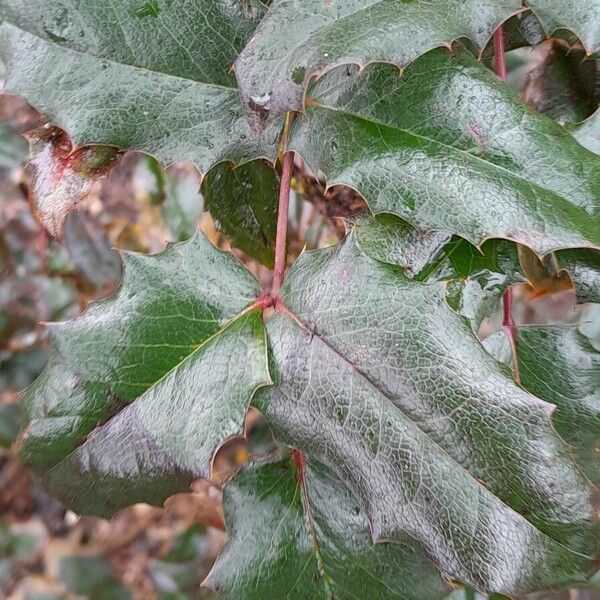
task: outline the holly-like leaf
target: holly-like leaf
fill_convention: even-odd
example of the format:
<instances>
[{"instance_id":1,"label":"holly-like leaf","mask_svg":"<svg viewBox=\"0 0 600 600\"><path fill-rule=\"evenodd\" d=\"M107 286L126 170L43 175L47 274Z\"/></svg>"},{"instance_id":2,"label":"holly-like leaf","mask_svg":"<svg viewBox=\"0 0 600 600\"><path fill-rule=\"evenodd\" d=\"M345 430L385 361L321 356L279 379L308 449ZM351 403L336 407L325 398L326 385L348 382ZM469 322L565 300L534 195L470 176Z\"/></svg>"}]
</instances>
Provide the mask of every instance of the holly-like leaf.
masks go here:
<instances>
[{"instance_id":1,"label":"holly-like leaf","mask_svg":"<svg viewBox=\"0 0 600 600\"><path fill-rule=\"evenodd\" d=\"M597 25L600 20L600 0L588 0L575 4L567 0L526 0L526 4L530 7L542 25L548 36L561 29L569 30L574 33L582 43L588 55L597 54L600 50L600 32Z\"/></svg>"},{"instance_id":2,"label":"holly-like leaf","mask_svg":"<svg viewBox=\"0 0 600 600\"><path fill-rule=\"evenodd\" d=\"M373 544L366 515L352 494L334 473L319 463L304 464L300 454L295 453L297 466L288 460L247 468L224 488L224 504L227 520L228 540L204 585L221 592L225 598L238 599L288 598L312 600L334 598L338 600L364 598L415 600L439 600L447 594L448 586L433 565L407 540L390 544Z\"/></svg>"},{"instance_id":3,"label":"holly-like leaf","mask_svg":"<svg viewBox=\"0 0 600 600\"><path fill-rule=\"evenodd\" d=\"M491 0L484 2L472 0L441 0L426 3L402 0L334 0L324 3L320 0L306 0L300 3L289 0L275 0L266 16L236 62L236 72L244 101L252 108L277 114L290 110L303 111L304 91L311 78L318 77L340 64L357 64L362 66L375 61L388 62L404 68L422 54L438 46L449 46L454 39L467 38L479 49L485 48L494 30L512 15L523 11L522 3L514 0ZM569 0L532 0L524 3L535 13L526 25L535 30L514 36L516 47L526 41L538 42L558 29L571 30L580 38L589 54L600 51L600 34L596 25L600 18L600 1L592 0L574 6Z\"/></svg>"},{"instance_id":4,"label":"holly-like leaf","mask_svg":"<svg viewBox=\"0 0 600 600\"><path fill-rule=\"evenodd\" d=\"M495 29L508 17L522 8L519 0L494 0L485 3L475 0L442 0L432 3L373 0L333 0L325 3L321 0L305 0L301 2L286 0L275 0L254 35L237 60L235 66L243 100L253 108L278 114L291 110L302 111L304 90L311 78L321 75L337 65L348 63L363 65L373 61L391 62L403 67L422 54L438 46L448 46L455 39L467 36L480 47L484 47Z\"/></svg>"},{"instance_id":5,"label":"holly-like leaf","mask_svg":"<svg viewBox=\"0 0 600 600\"><path fill-rule=\"evenodd\" d=\"M263 156L274 158L279 126L276 122L260 134L252 130L241 110L231 65L265 9L242 0L188 2L184 0L149 2L130 0L109 4L89 0L68 4L58 0L0 0L0 14L4 23L0 29L0 49L7 67L5 90L23 96L54 123L68 132L78 146L97 143L145 151L167 164L176 161L192 161L204 173L215 163L226 159L240 162Z\"/></svg>"},{"instance_id":6,"label":"holly-like leaf","mask_svg":"<svg viewBox=\"0 0 600 600\"><path fill-rule=\"evenodd\" d=\"M600 445L600 352L594 347L589 338L579 331L578 324L543 326L530 325L518 327L516 348L521 385L527 390L557 407L553 419L557 432L569 443L578 463L596 484L600 479L600 463L598 456ZM500 330L489 347L496 351L501 348L506 334ZM504 354L499 351L498 358Z\"/></svg>"},{"instance_id":7,"label":"holly-like leaf","mask_svg":"<svg viewBox=\"0 0 600 600\"><path fill-rule=\"evenodd\" d=\"M187 243L173 246L158 256L124 254L124 282L114 297L92 305L80 318L51 327L59 354L43 374L29 389L25 397L26 427L19 440L22 457L46 472L50 488L76 510L106 515L137 501L160 503L170 494L186 489L193 478L209 478L213 453L229 437L242 434L245 413L255 389L270 382L261 312L251 307L260 290L256 281L232 256L217 250L199 233Z\"/></svg>"},{"instance_id":8,"label":"holly-like leaf","mask_svg":"<svg viewBox=\"0 0 600 600\"><path fill-rule=\"evenodd\" d=\"M207 174L202 184L202 193L208 210L213 218L218 229L231 239L233 245L271 268L274 262L274 253L277 219L277 211L279 187L279 179L275 171L268 165L260 160L237 167L226 163L216 166Z\"/></svg>"},{"instance_id":9,"label":"holly-like leaf","mask_svg":"<svg viewBox=\"0 0 600 600\"><path fill-rule=\"evenodd\" d=\"M314 171L323 171L329 185L348 184L363 194L373 211L396 213L419 229L444 229L463 237L477 245L489 237L507 238L528 245L541 254L563 247L598 246L600 242L598 220L600 185L600 158L582 148L562 127L524 105L517 96L464 50L452 56L438 49L417 60L401 76L392 65L372 65L359 73L342 67L324 79L311 90L310 109L297 120L289 146L301 154Z\"/></svg>"},{"instance_id":10,"label":"holly-like leaf","mask_svg":"<svg viewBox=\"0 0 600 600\"><path fill-rule=\"evenodd\" d=\"M370 259L360 251L352 235L342 247L302 254L282 287L283 301L290 312L279 313L267 323L276 388L256 402L280 440L307 453L308 460L325 464L356 493L360 507L367 513L375 541L393 541L409 535L443 571L478 588L514 595L560 583L584 579L588 562L580 552L590 552L591 493L550 424L551 406L516 386L509 372L489 357L462 318L446 306L443 284L427 285L407 280L398 268Z\"/></svg>"}]
</instances>

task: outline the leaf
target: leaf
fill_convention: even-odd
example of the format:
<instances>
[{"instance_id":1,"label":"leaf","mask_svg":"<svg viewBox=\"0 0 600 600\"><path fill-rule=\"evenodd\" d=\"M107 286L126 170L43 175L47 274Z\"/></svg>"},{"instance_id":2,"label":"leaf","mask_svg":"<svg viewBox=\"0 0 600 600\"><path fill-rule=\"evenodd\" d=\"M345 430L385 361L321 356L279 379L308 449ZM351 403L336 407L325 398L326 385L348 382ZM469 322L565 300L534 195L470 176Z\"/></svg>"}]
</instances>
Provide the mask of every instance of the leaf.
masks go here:
<instances>
[{"instance_id":1,"label":"leaf","mask_svg":"<svg viewBox=\"0 0 600 600\"><path fill-rule=\"evenodd\" d=\"M397 214L420 230L445 229L479 245L488 237L507 238L528 245L539 254L566 247L598 246L600 242L598 222L598 199L600 192L600 159L582 148L557 124L525 106L518 97L464 50L451 57L442 49L427 54L408 68L402 77L392 65L372 65L359 73L342 67L314 86L306 113L297 119L289 147L302 155L312 170L324 172L328 185L347 184L363 194L374 213L387 212Z\"/></svg>"},{"instance_id":2,"label":"leaf","mask_svg":"<svg viewBox=\"0 0 600 600\"><path fill-rule=\"evenodd\" d=\"M600 252L586 249L576 249L572 250L565 250L557 253L557 259L559 266L567 270L575 288L578 302L583 303L591 302L600 303Z\"/></svg>"},{"instance_id":3,"label":"leaf","mask_svg":"<svg viewBox=\"0 0 600 600\"><path fill-rule=\"evenodd\" d=\"M194 478L209 478L213 453L229 437L242 434L245 413L255 389L270 382L261 313L251 307L260 290L257 282L232 256L217 250L199 233L188 242L170 247L156 256L124 254L124 280L115 297L91 305L80 318L51 326L58 354L25 395L26 427L20 437L20 455L40 470L47 470L49 488L77 511L106 515L135 502L162 503L167 496L186 489Z\"/></svg>"},{"instance_id":4,"label":"leaf","mask_svg":"<svg viewBox=\"0 0 600 600\"><path fill-rule=\"evenodd\" d=\"M20 413L19 404L14 402L4 402L0 401L0 448L9 448L17 436L19 429L19 421Z\"/></svg>"},{"instance_id":5,"label":"leaf","mask_svg":"<svg viewBox=\"0 0 600 600\"><path fill-rule=\"evenodd\" d=\"M288 0L276 0L236 62L236 73L244 102L256 110L280 114L288 110L303 111L304 90L312 78L319 77L338 65L351 63L363 66L376 61L391 63L403 68L422 54L439 46L449 47L454 39L469 38L477 49L484 50L496 28L513 15L523 10L521 2L510 0L493 0L483 3L472 0L441 0L425 3L417 2L374 0L333 0L324 4L321 0L306 0L301 3ZM536 19L526 18L525 26L534 30L523 34L523 41L540 41L539 24L548 36L558 29L569 29L579 36L589 54L600 51L600 36L596 24L600 19L600 2L593 0L574 7L569 0L532 0L525 3L532 9Z\"/></svg>"},{"instance_id":6,"label":"leaf","mask_svg":"<svg viewBox=\"0 0 600 600\"><path fill-rule=\"evenodd\" d=\"M279 178L273 169L262 161L256 161L236 168L232 165L225 163L218 165L209 172L202 183L202 191L206 204L206 208L211 214L218 229L231 239L234 246L271 268L274 262L274 251L277 221L277 212L279 188Z\"/></svg>"},{"instance_id":7,"label":"leaf","mask_svg":"<svg viewBox=\"0 0 600 600\"><path fill-rule=\"evenodd\" d=\"M37 129L30 137L32 141L31 150L32 157L28 167L31 179L30 199L39 220L52 236L61 237L66 216L83 199L91 192L96 179L107 173L121 154L116 148L108 146L92 146L76 149L67 135L58 128L44 128Z\"/></svg>"},{"instance_id":8,"label":"leaf","mask_svg":"<svg viewBox=\"0 0 600 600\"><path fill-rule=\"evenodd\" d=\"M305 452L309 461L323 463L356 493L360 507L368 514L374 541L395 541L409 535L443 571L480 589L515 595L561 583L584 580L587 561L579 552L590 552L591 492L550 425L551 406L517 387L508 371L486 354L464 321L445 304L443 284L424 285L405 278L397 268L369 259L359 250L352 235L342 247L302 254L282 287L282 299L290 313L280 312L267 323L276 389L257 398L256 403L280 440Z\"/></svg>"},{"instance_id":9,"label":"leaf","mask_svg":"<svg viewBox=\"0 0 600 600\"><path fill-rule=\"evenodd\" d=\"M567 128L579 142L583 146L593 152L600 155L600 108L596 112L583 122L576 124L568 124Z\"/></svg>"},{"instance_id":10,"label":"leaf","mask_svg":"<svg viewBox=\"0 0 600 600\"><path fill-rule=\"evenodd\" d=\"M417 230L395 215L387 214L382 214L372 218L361 218L353 227L356 233L357 244L371 257L377 260L402 267L406 276L420 280L426 279L432 268L432 264L436 266L436 260L451 240L452 236L449 232L432 230L423 232Z\"/></svg>"},{"instance_id":11,"label":"leaf","mask_svg":"<svg viewBox=\"0 0 600 600\"><path fill-rule=\"evenodd\" d=\"M556 30L567 29L575 33L582 43L588 55L600 53L600 32L596 24L600 21L600 1L594 0L575 4L567 0L528 0L526 2L542 25L548 36L552 35Z\"/></svg>"},{"instance_id":12,"label":"leaf","mask_svg":"<svg viewBox=\"0 0 600 600\"><path fill-rule=\"evenodd\" d=\"M127 0L109 5L91 0L67 4L58 0L0 0L0 10L4 23L0 30L0 49L7 67L6 91L21 95L70 135L78 146L95 143L140 150L151 154L167 165L175 161L192 161L203 172L221 160L246 161L259 156L274 158L280 123L275 123L260 134L253 131L243 115L230 67L263 11L242 0L212 1L162 0L153 4L157 10L144 10L149 4L135 0Z\"/></svg>"},{"instance_id":13,"label":"leaf","mask_svg":"<svg viewBox=\"0 0 600 600\"><path fill-rule=\"evenodd\" d=\"M320 0L305 0L301 3L288 0L276 0L235 63L236 75L240 86L243 102L256 109L278 114L290 110L303 111L304 90L311 78L320 76L337 65L348 63L364 65L374 61L385 61L404 67L422 54L438 46L448 46L455 39L468 36L480 47L484 47L494 31L504 20L521 9L521 2L514 0L494 0L484 4L474 0L443 0L424 5L419 2L363 0L335 0L325 3Z\"/></svg>"},{"instance_id":14,"label":"leaf","mask_svg":"<svg viewBox=\"0 0 600 600\"><path fill-rule=\"evenodd\" d=\"M433 600L443 598L448 591L448 587L434 567L408 541L373 545L367 519L353 495L334 473L318 463L307 463L300 472L289 459L247 468L224 488L224 503L229 533L227 542L204 585L222 593L227 598L249 600L267 598L324 599L389 598L409 600Z\"/></svg>"},{"instance_id":15,"label":"leaf","mask_svg":"<svg viewBox=\"0 0 600 600\"><path fill-rule=\"evenodd\" d=\"M558 407L552 418L557 432L569 443L578 463L596 484L600 479L600 463L598 459L600 443L600 353L593 346L589 338L582 334L576 325L520 326L516 343L521 383L526 390ZM501 331L496 335L502 338L505 334Z\"/></svg>"},{"instance_id":16,"label":"leaf","mask_svg":"<svg viewBox=\"0 0 600 600\"><path fill-rule=\"evenodd\" d=\"M599 97L596 88L596 61L586 61L584 50L570 48L555 40L547 48L546 55L527 75L522 94L523 99L537 110L562 124L582 121L593 113L598 104Z\"/></svg>"}]
</instances>

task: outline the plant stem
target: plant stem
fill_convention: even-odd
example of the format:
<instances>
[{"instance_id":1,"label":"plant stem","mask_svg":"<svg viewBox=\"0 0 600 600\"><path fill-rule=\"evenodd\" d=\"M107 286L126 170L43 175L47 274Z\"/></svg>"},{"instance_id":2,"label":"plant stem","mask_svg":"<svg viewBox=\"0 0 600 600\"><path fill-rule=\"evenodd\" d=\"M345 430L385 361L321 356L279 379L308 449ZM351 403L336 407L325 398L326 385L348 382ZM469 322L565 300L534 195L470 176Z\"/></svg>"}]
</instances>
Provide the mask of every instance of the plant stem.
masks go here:
<instances>
[{"instance_id":1,"label":"plant stem","mask_svg":"<svg viewBox=\"0 0 600 600\"><path fill-rule=\"evenodd\" d=\"M503 294L503 320L502 325L509 339L513 363L513 372L516 383L520 383L520 374L516 344L517 338L517 329L512 315L513 309L513 290L510 286ZM501 25L496 30L493 37L495 70L497 75L502 81L506 81L507 75L503 26Z\"/></svg>"},{"instance_id":2,"label":"plant stem","mask_svg":"<svg viewBox=\"0 0 600 600\"><path fill-rule=\"evenodd\" d=\"M507 75L505 55L505 47L503 30L503 26L501 24L495 32L493 37L495 70L497 75L502 81L506 81Z\"/></svg>"},{"instance_id":3,"label":"plant stem","mask_svg":"<svg viewBox=\"0 0 600 600\"><path fill-rule=\"evenodd\" d=\"M273 299L277 298L283 279L286 263L286 244L289 201L294 152L287 152L284 154L279 196L277 226L275 250L275 259L273 279L271 290L271 296Z\"/></svg>"}]
</instances>

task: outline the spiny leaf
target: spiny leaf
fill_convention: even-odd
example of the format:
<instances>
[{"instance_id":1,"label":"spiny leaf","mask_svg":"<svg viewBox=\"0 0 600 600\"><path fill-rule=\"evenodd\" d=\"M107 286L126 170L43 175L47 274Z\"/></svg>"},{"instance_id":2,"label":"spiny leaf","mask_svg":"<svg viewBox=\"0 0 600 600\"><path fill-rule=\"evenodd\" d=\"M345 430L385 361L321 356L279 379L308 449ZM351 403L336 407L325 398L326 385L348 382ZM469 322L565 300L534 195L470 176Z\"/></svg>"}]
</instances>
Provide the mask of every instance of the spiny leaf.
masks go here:
<instances>
[{"instance_id":1,"label":"spiny leaf","mask_svg":"<svg viewBox=\"0 0 600 600\"><path fill-rule=\"evenodd\" d=\"M263 12L241 0L187 2L183 0L156 3L156 12L144 11L136 0L108 4L89 0L69 4L56 0L0 0L0 10L4 23L0 29L0 49L7 66L6 91L21 95L58 125L67 131L78 145L98 143L146 151L166 164L176 161L192 161L204 172L221 160L241 162L262 156L274 158L279 127L277 122L259 135L251 129L242 112L230 66Z\"/></svg>"},{"instance_id":2,"label":"spiny leaf","mask_svg":"<svg viewBox=\"0 0 600 600\"><path fill-rule=\"evenodd\" d=\"M332 0L325 3L321 0L275 0L256 32L236 62L236 72L244 101L257 110L280 114L288 110L302 111L304 91L311 78L320 76L338 65L352 63L364 65L374 61L388 62L404 67L422 54L438 46L449 46L454 39L468 38L481 50L485 47L495 29L512 15L523 10L522 2L515 0L439 0L426 2L411 0ZM532 0L526 2L543 28L542 34L550 35L555 29L570 29L578 35L589 53L600 51L600 34L596 25L600 19L600 2L596 0L581 2L575 7L570 0Z\"/></svg>"},{"instance_id":3,"label":"spiny leaf","mask_svg":"<svg viewBox=\"0 0 600 600\"><path fill-rule=\"evenodd\" d=\"M509 372L488 356L462 319L445 304L443 285L425 285L407 280L398 269L365 257L351 237L342 247L303 254L290 273L282 290L283 301L295 317L279 313L266 324L273 357L274 390L257 399L257 404L281 441L304 451L310 459L326 465L353 490L370 521L375 541L393 541L409 534L445 572L482 589L513 594L584 579L588 561L579 553L591 551L591 493L550 424L551 406L517 387Z\"/></svg>"},{"instance_id":4,"label":"spiny leaf","mask_svg":"<svg viewBox=\"0 0 600 600\"><path fill-rule=\"evenodd\" d=\"M579 331L577 324L567 325L537 326L533 325L519 327L516 345L521 383L524 388L539 397L555 405L557 409L553 416L553 421L559 434L570 444L578 463L596 484L600 479L600 463L598 456L600 445L600 355L588 338ZM487 346L496 350L501 340L495 339ZM501 338L506 335L500 330L495 336Z\"/></svg>"},{"instance_id":5,"label":"spiny leaf","mask_svg":"<svg viewBox=\"0 0 600 600\"><path fill-rule=\"evenodd\" d=\"M526 4L530 7L542 25L548 36L560 29L567 29L575 33L582 43L589 55L600 53L600 32L597 25L600 20L600 0L586 0L582 2L574 3L567 0L526 0Z\"/></svg>"},{"instance_id":6,"label":"spiny leaf","mask_svg":"<svg viewBox=\"0 0 600 600\"><path fill-rule=\"evenodd\" d=\"M51 327L60 354L26 394L27 424L20 441L22 457L49 471L47 475L51 489L77 510L104 515L138 501L161 503L168 495L185 489L194 478L209 478L213 453L228 437L242 434L245 413L255 389L270 382L261 312L249 309L260 290L256 281L232 256L215 249L199 233L187 243L173 246L159 256L124 255L125 269L123 285L114 297L92 305L80 318Z\"/></svg>"},{"instance_id":7,"label":"spiny leaf","mask_svg":"<svg viewBox=\"0 0 600 600\"><path fill-rule=\"evenodd\" d=\"M480 48L485 45L498 25L512 14L522 9L519 0L493 0L483 3L478 0L439 0L435 2L364 0L333 0L325 3L321 0L306 0L299 2L288 0L275 0L253 37L238 58L235 67L243 101L258 109L268 110L277 115L289 110L302 111L304 90L311 78L322 74L339 64L352 63L363 65L372 61L386 61L405 66L420 55L437 46L448 45L455 39L465 36L470 37Z\"/></svg>"},{"instance_id":8,"label":"spiny leaf","mask_svg":"<svg viewBox=\"0 0 600 600\"><path fill-rule=\"evenodd\" d=\"M488 237L508 238L530 246L540 254L564 247L600 246L600 230L598 223L600 188L600 158L582 148L561 126L530 109L491 73L463 50L451 57L443 50L434 50L418 60L401 76L392 65L372 65L359 73L342 67L314 86L309 110L297 120L289 147L301 154L313 170L323 171L329 186L346 183L364 195L373 212L393 212L420 229L443 229L459 235L478 245Z\"/></svg>"},{"instance_id":9,"label":"spiny leaf","mask_svg":"<svg viewBox=\"0 0 600 600\"><path fill-rule=\"evenodd\" d=\"M444 582L437 571L408 540L391 544L373 544L366 516L349 490L335 474L321 464L311 462L294 468L290 459L247 468L224 488L224 506L227 520L228 540L204 585L221 592L226 598L247 600L273 598L354 600L360 598L419 600L440 600L448 591L448 584Z\"/></svg>"},{"instance_id":10,"label":"spiny leaf","mask_svg":"<svg viewBox=\"0 0 600 600\"><path fill-rule=\"evenodd\" d=\"M202 184L202 191L206 204L206 208L211 214L218 229L224 233L232 242L234 246L241 249L248 255L272 268L274 261L274 252L277 218L277 210L279 183L279 178L273 169L262 161L256 161L236 168L230 164L217 165L207 175Z\"/></svg>"}]
</instances>

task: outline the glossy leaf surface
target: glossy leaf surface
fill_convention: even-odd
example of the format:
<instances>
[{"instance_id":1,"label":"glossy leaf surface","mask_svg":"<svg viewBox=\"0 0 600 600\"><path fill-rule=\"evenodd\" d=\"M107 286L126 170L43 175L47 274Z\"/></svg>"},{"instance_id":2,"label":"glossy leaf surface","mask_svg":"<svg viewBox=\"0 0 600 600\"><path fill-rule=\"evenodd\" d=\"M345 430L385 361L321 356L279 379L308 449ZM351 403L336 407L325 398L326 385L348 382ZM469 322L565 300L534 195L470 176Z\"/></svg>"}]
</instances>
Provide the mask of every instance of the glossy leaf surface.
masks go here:
<instances>
[{"instance_id":1,"label":"glossy leaf surface","mask_svg":"<svg viewBox=\"0 0 600 600\"><path fill-rule=\"evenodd\" d=\"M334 0L325 3L320 0L275 0L253 37L236 62L236 73L244 101L258 109L269 110L279 114L291 109L302 110L304 89L311 78L320 75L337 65L347 63L366 64L373 61L384 61L405 66L420 55L435 47L447 45L455 39L466 36L482 48L486 44L496 27L512 14L522 9L518 0L465 1L443 0L432 2L365 0Z\"/></svg>"},{"instance_id":2,"label":"glossy leaf surface","mask_svg":"<svg viewBox=\"0 0 600 600\"><path fill-rule=\"evenodd\" d=\"M228 541L204 585L222 592L224 597L234 599L293 598L299 600L372 598L414 600L438 600L447 594L448 585L429 561L410 543L373 544L366 516L348 489L331 471L319 464L303 466L301 476L290 459L243 470L224 490L224 505L227 519Z\"/></svg>"},{"instance_id":3,"label":"glossy leaf surface","mask_svg":"<svg viewBox=\"0 0 600 600\"><path fill-rule=\"evenodd\" d=\"M507 238L528 245L541 254L563 247L596 246L600 244L598 221L598 196L600 192L600 159L581 147L561 126L531 110L490 72L465 51L453 56L437 49L418 60L401 75L392 65L372 65L359 73L342 67L313 87L308 112L297 120L290 146L302 155L313 170L322 170L329 185L346 184L360 191L374 212L396 213L419 229L444 229L479 244L488 237Z\"/></svg>"},{"instance_id":4,"label":"glossy leaf surface","mask_svg":"<svg viewBox=\"0 0 600 600\"><path fill-rule=\"evenodd\" d=\"M277 124L259 135L251 129L242 112L233 76L229 70L237 54L251 33L263 11L259 6L240 0L188 2L181 0L171 2L143 3L132 0L110 4L89 0L69 4L56 0L1 0L0 10L4 23L0 30L0 48L7 67L6 90L21 95L56 124L67 131L78 145L100 143L146 151L167 164L176 161L191 161L204 172L217 162L227 159L240 162L259 156L274 157L278 132Z\"/></svg>"},{"instance_id":5,"label":"glossy leaf surface","mask_svg":"<svg viewBox=\"0 0 600 600\"><path fill-rule=\"evenodd\" d=\"M589 338L580 331L577 324L545 326L519 326L516 345L521 383L525 389L555 405L557 409L552 417L557 431L568 443L578 462L584 469L587 475L596 483L600 480L600 464L598 458L600 443L600 354ZM499 331L498 336L504 335Z\"/></svg>"},{"instance_id":6,"label":"glossy leaf surface","mask_svg":"<svg viewBox=\"0 0 600 600\"><path fill-rule=\"evenodd\" d=\"M202 185L202 193L208 210L213 218L218 229L230 239L233 245L269 267L273 267L277 216L277 209L279 186L279 178L272 167L260 160L236 167L226 163L218 165L211 170L205 178Z\"/></svg>"},{"instance_id":7,"label":"glossy leaf surface","mask_svg":"<svg viewBox=\"0 0 600 600\"><path fill-rule=\"evenodd\" d=\"M568 0L532 0L523 3L511 0L487 0L483 2L452 0L439 0L434 2L367 0L334 0L326 3L316 0L297 2L290 0L275 0L257 31L236 62L236 72L244 100L253 108L281 113L287 110L302 110L304 89L312 77L318 77L340 64L365 64L378 61L391 63L404 67L425 52L439 46L449 46L454 39L467 38L478 49L483 50L496 28L513 15L523 10L523 4L531 8L534 14L509 47L538 42L558 30L569 30L579 37L590 55L600 50L600 34L596 25L600 18L600 3L596 0L585 0L575 6ZM287 35L280 35L284 28ZM515 29L515 18L511 22Z\"/></svg>"},{"instance_id":8,"label":"glossy leaf surface","mask_svg":"<svg viewBox=\"0 0 600 600\"><path fill-rule=\"evenodd\" d=\"M343 247L304 254L297 262L282 290L285 304L299 320L278 314L266 324L273 355L272 373L278 387L258 404L280 440L305 451L309 459L325 464L356 493L359 503L369 516L374 539L391 541L410 534L445 573L483 589L515 594L582 577L585 560L578 552L589 548L590 492L550 424L551 406L520 389L505 370L490 358L470 331L468 325L445 304L443 286L418 284L405 279L397 268L369 259L357 248L352 237ZM527 519L515 512L527 508Z\"/></svg>"},{"instance_id":9,"label":"glossy leaf surface","mask_svg":"<svg viewBox=\"0 0 600 600\"><path fill-rule=\"evenodd\" d=\"M159 256L124 255L125 269L123 284L114 297L92 305L80 318L52 327L59 355L26 394L27 424L20 441L21 455L48 471L49 486L77 510L106 515L137 501L159 503L172 493L185 489L194 478L209 478L213 453L229 437L242 434L245 413L255 389L269 383L264 332L260 312L250 308L259 290L257 282L233 257L214 248L199 233L187 243L173 246Z\"/></svg>"}]
</instances>

